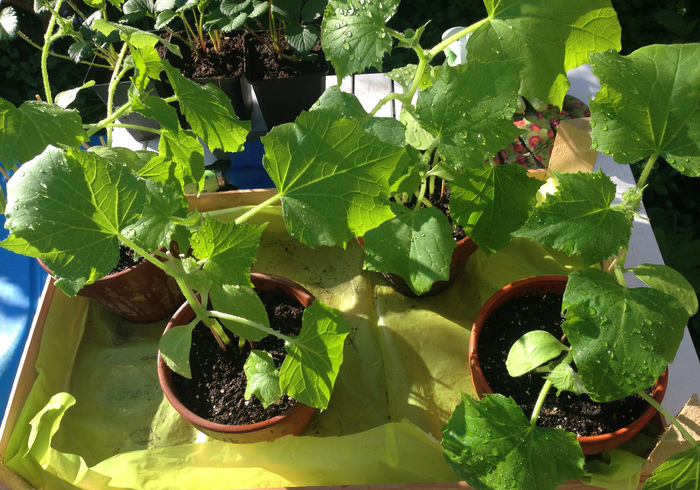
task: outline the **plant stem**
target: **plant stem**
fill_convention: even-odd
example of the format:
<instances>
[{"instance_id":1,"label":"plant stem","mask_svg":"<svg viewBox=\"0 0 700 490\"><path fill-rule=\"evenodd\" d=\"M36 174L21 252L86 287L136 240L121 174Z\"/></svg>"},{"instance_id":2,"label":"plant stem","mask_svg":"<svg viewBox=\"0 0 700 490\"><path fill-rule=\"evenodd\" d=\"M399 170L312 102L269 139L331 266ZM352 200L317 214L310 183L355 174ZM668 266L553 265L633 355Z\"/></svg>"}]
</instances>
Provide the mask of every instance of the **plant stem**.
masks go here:
<instances>
[{"instance_id":1,"label":"plant stem","mask_svg":"<svg viewBox=\"0 0 700 490\"><path fill-rule=\"evenodd\" d=\"M535 426L541 409L544 403L547 394L552 386L551 380L546 380L536 402L530 421L531 425Z\"/></svg>"},{"instance_id":2,"label":"plant stem","mask_svg":"<svg viewBox=\"0 0 700 490\"><path fill-rule=\"evenodd\" d=\"M698 444L688 432L684 426L672 415L662 406L658 403L648 394L643 390L637 393L663 415L676 427L686 440L690 442L693 446L697 446Z\"/></svg>"},{"instance_id":3,"label":"plant stem","mask_svg":"<svg viewBox=\"0 0 700 490\"><path fill-rule=\"evenodd\" d=\"M44 44L41 50L41 68L43 87L44 85L45 101L49 104L53 104L53 98L50 85L48 73L48 60L49 52L52 42L61 36L54 36L53 33L56 23L57 14L52 12L44 37ZM59 11L61 6L62 0L57 0L54 10Z\"/></svg>"},{"instance_id":4,"label":"plant stem","mask_svg":"<svg viewBox=\"0 0 700 490\"><path fill-rule=\"evenodd\" d=\"M654 153L648 160L643 169L639 179L637 183L637 188L643 188L646 184L647 179L655 163L659 156L657 153Z\"/></svg>"},{"instance_id":5,"label":"plant stem","mask_svg":"<svg viewBox=\"0 0 700 490\"><path fill-rule=\"evenodd\" d=\"M278 201L282 197L278 194L275 195L263 202L257 205L242 215L237 218L234 222L237 226L238 225L243 223L266 207Z\"/></svg>"},{"instance_id":6,"label":"plant stem","mask_svg":"<svg viewBox=\"0 0 700 490\"><path fill-rule=\"evenodd\" d=\"M431 59L435 56L441 52L451 44L456 41L460 39L468 34L473 32L478 29L481 25L490 20L489 18L485 18L458 32L444 40L440 43L431 49L428 53Z\"/></svg>"},{"instance_id":7,"label":"plant stem","mask_svg":"<svg viewBox=\"0 0 700 490\"><path fill-rule=\"evenodd\" d=\"M117 61L113 70L108 89L107 114L108 119L113 115L113 100L117 85L126 71L121 71L122 64L127 52L128 46L126 42L122 46ZM111 127L107 127L107 146L112 147L112 134L113 132Z\"/></svg>"},{"instance_id":8,"label":"plant stem","mask_svg":"<svg viewBox=\"0 0 700 490\"><path fill-rule=\"evenodd\" d=\"M294 342L294 339L263 325L245 318L213 310L209 310L208 312L210 316L226 320L238 322L266 333L288 342Z\"/></svg>"}]
</instances>

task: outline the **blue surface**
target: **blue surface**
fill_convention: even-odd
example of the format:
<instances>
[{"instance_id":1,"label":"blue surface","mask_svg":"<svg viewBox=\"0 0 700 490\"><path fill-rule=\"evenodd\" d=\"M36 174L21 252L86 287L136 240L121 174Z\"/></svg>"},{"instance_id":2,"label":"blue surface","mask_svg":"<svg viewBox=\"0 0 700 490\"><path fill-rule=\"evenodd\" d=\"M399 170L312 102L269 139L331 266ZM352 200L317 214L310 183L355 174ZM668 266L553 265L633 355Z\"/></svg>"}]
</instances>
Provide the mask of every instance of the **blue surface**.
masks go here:
<instances>
[{"instance_id":1,"label":"blue surface","mask_svg":"<svg viewBox=\"0 0 700 490\"><path fill-rule=\"evenodd\" d=\"M227 182L234 185L239 189L248 189L271 188L275 186L262 166L262 160L264 152L263 144L259 139L245 142L244 151L235 153L231 153L231 164L224 174Z\"/></svg>"},{"instance_id":2,"label":"blue surface","mask_svg":"<svg viewBox=\"0 0 700 490\"><path fill-rule=\"evenodd\" d=\"M4 414L17 370L24 348L35 312L46 280L47 274L39 265L35 259L16 254L0 248L0 412ZM4 229L5 218L3 213L0 217L0 239L6 239L8 232ZM4 193L6 181L5 177L0 175L0 181Z\"/></svg>"}]
</instances>

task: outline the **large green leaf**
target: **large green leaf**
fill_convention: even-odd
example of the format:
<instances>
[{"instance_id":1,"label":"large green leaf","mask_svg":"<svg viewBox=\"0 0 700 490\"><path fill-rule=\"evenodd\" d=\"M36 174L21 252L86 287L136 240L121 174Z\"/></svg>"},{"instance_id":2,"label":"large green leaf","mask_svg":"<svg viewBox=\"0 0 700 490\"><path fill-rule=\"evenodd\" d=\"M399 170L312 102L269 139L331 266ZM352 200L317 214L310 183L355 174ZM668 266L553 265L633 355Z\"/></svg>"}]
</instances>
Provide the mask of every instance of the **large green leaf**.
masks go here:
<instances>
[{"instance_id":1,"label":"large green leaf","mask_svg":"<svg viewBox=\"0 0 700 490\"><path fill-rule=\"evenodd\" d=\"M511 241L511 234L525 223L536 200L536 194L541 185L541 181L526 177L526 170L516 165L494 166L483 166L477 169L468 169L461 175L449 183L451 191L450 202L450 213L455 224L461 226L478 246L487 253L493 253L506 246Z\"/></svg>"},{"instance_id":2,"label":"large green leaf","mask_svg":"<svg viewBox=\"0 0 700 490\"><path fill-rule=\"evenodd\" d=\"M117 263L119 258L118 237L122 230L138 220L146 200L146 184L125 166L113 164L94 153L72 150L47 149L44 153L23 166L8 182L8 205L6 211L6 225L15 238L24 240L41 254L54 274L63 279L58 283L67 294L74 295L85 282L106 275Z\"/></svg>"},{"instance_id":3,"label":"large green leaf","mask_svg":"<svg viewBox=\"0 0 700 490\"><path fill-rule=\"evenodd\" d=\"M680 172L689 176L700 176L700 44L686 44L682 45L655 45L644 47L624 57L611 52L594 55L591 60L592 72L600 79L601 89L591 103L591 123L593 127L592 137L598 150L610 155L619 163L632 163L655 154L660 155Z\"/></svg>"},{"instance_id":4,"label":"large green leaf","mask_svg":"<svg viewBox=\"0 0 700 490\"><path fill-rule=\"evenodd\" d=\"M455 67L446 67L441 77L430 87L418 94L415 116L421 127L439 137L438 151L455 167L481 167L490 154L495 154L523 132L513 124L512 117L516 109L521 65L516 61L483 63L474 61L466 65Z\"/></svg>"},{"instance_id":5,"label":"large green leaf","mask_svg":"<svg viewBox=\"0 0 700 490\"><path fill-rule=\"evenodd\" d=\"M184 77L178 70L172 67L168 61L164 59L163 66L178 99L181 111L196 134L201 137L205 144L212 150L217 148L232 152L241 151L247 135L250 129L250 121L239 121L233 109L231 102L221 89L211 84L204 85L193 82Z\"/></svg>"},{"instance_id":6,"label":"large green leaf","mask_svg":"<svg viewBox=\"0 0 700 490\"><path fill-rule=\"evenodd\" d=\"M322 46L325 54L332 64L338 77L343 78L349 75L361 72L368 68L373 67L381 72L383 56L391 52L393 41L387 30L386 23L395 13L400 0L388 0L380 2L361 0L331 0L327 6L322 25Z\"/></svg>"},{"instance_id":7,"label":"large green leaf","mask_svg":"<svg viewBox=\"0 0 700 490\"><path fill-rule=\"evenodd\" d=\"M635 276L650 287L664 292L676 298L686 309L689 316L695 315L698 310L698 298L693 287L684 276L677 271L667 266L659 264L642 264L631 269Z\"/></svg>"},{"instance_id":8,"label":"large green leaf","mask_svg":"<svg viewBox=\"0 0 700 490\"><path fill-rule=\"evenodd\" d=\"M610 0L581 0L574 2L567 0L485 0L488 18L470 37L467 44L467 60L492 61L496 60L507 61L526 59L522 79L521 94L531 101L538 99L560 107L569 86L566 71L588 62L589 53L621 48L620 39L621 29Z\"/></svg>"},{"instance_id":9,"label":"large green leaf","mask_svg":"<svg viewBox=\"0 0 700 490\"><path fill-rule=\"evenodd\" d=\"M644 490L663 490L667 489L682 490L696 490L700 489L700 445L696 444L684 451L673 454L655 470L652 477L647 480L642 488Z\"/></svg>"},{"instance_id":10,"label":"large green leaf","mask_svg":"<svg viewBox=\"0 0 700 490\"><path fill-rule=\"evenodd\" d=\"M262 163L275 185L281 198L284 219L290 234L309 246L328 245L343 245L394 216L388 204L391 175L396 167L402 165L402 159L407 158L405 148L390 145L367 133L357 121L336 117L332 111L316 110L300 114L295 122L277 126L262 139L266 152Z\"/></svg>"},{"instance_id":11,"label":"large green leaf","mask_svg":"<svg viewBox=\"0 0 700 490\"><path fill-rule=\"evenodd\" d=\"M456 246L447 217L436 208L423 208L415 211L393 202L392 209L396 217L367 232L364 236L364 268L373 271L396 274L404 278L412 290L419 295L428 291L435 281L449 279L452 254Z\"/></svg>"},{"instance_id":12,"label":"large green leaf","mask_svg":"<svg viewBox=\"0 0 700 490\"><path fill-rule=\"evenodd\" d=\"M284 392L301 402L320 409L326 409L328 404L343 357L344 340L350 330L341 313L316 300L303 311L302 330L289 349L280 371L280 384Z\"/></svg>"},{"instance_id":13,"label":"large green leaf","mask_svg":"<svg viewBox=\"0 0 700 490\"><path fill-rule=\"evenodd\" d=\"M270 353L258 350L251 350L250 354L244 365L244 370L247 382L244 396L247 399L254 395L260 400L265 409L281 397L283 393L280 387L279 376L279 372L276 368L274 361Z\"/></svg>"},{"instance_id":14,"label":"large green leaf","mask_svg":"<svg viewBox=\"0 0 700 490\"><path fill-rule=\"evenodd\" d=\"M0 97L0 160L8 169L18 163L26 162L43 152L50 145L60 147L78 147L88 139L79 114L76 110L69 110L63 109L56 105L52 105L37 101L26 101L18 108Z\"/></svg>"},{"instance_id":15,"label":"large green leaf","mask_svg":"<svg viewBox=\"0 0 700 490\"><path fill-rule=\"evenodd\" d=\"M216 286L211 289L210 298L214 310L243 318L269 328L269 319L263 303L253 288L248 286L236 286L228 284L221 286ZM252 341L260 341L268 335L267 331L251 326L246 323L233 320L220 319L221 324L240 338Z\"/></svg>"},{"instance_id":16,"label":"large green leaf","mask_svg":"<svg viewBox=\"0 0 700 490\"><path fill-rule=\"evenodd\" d=\"M221 222L207 215L201 227L193 236L191 242L193 252L197 259L205 261L203 269L216 284L246 285L252 286L249 275L249 269L254 261L260 238L265 225L237 225L233 222Z\"/></svg>"},{"instance_id":17,"label":"large green leaf","mask_svg":"<svg viewBox=\"0 0 700 490\"><path fill-rule=\"evenodd\" d=\"M566 319L562 327L574 351L574 360L579 375L589 395L596 401L605 402L619 399L650 387L673 360L683 337L688 315L684 307L672 296L651 288L627 288L618 284L612 276L600 270L589 268L570 274L563 300L567 310Z\"/></svg>"},{"instance_id":18,"label":"large green leaf","mask_svg":"<svg viewBox=\"0 0 700 490\"><path fill-rule=\"evenodd\" d=\"M495 489L540 490L553 489L567 480L584 476L584 456L575 434L559 429L537 427L532 425L514 401L499 394L489 394L479 401L462 392L462 400L442 430L442 444L445 461L456 474L477 489Z\"/></svg>"},{"instance_id":19,"label":"large green leaf","mask_svg":"<svg viewBox=\"0 0 700 490\"><path fill-rule=\"evenodd\" d=\"M631 233L631 225L623 212L613 209L610 205L615 197L616 187L609 177L600 171L596 173L555 173L558 180L558 186L556 194L547 197L544 203L536 208L525 225L515 233L519 236L529 238L551 247L562 250L570 254L578 254L585 266L590 266L615 254L628 244Z\"/></svg>"}]
</instances>

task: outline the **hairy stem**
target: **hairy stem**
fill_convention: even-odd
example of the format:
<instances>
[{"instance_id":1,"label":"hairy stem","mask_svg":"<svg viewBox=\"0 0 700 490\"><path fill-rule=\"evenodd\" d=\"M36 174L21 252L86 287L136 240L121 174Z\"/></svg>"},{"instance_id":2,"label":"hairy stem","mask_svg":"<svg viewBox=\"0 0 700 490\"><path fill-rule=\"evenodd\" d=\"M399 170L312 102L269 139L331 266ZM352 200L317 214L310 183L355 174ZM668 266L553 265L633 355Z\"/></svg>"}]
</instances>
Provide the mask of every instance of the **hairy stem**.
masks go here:
<instances>
[{"instance_id":1,"label":"hairy stem","mask_svg":"<svg viewBox=\"0 0 700 490\"><path fill-rule=\"evenodd\" d=\"M213 310L209 310L209 315L213 317L231 321L234 321L245 325L251 327L288 342L294 342L293 338L285 335L261 324L245 318Z\"/></svg>"},{"instance_id":2,"label":"hairy stem","mask_svg":"<svg viewBox=\"0 0 700 490\"><path fill-rule=\"evenodd\" d=\"M546 380L536 402L533 412L530 419L531 426L535 426L540 412L545 400L547 394L552 386L552 382L550 380Z\"/></svg>"},{"instance_id":3,"label":"hairy stem","mask_svg":"<svg viewBox=\"0 0 700 490\"><path fill-rule=\"evenodd\" d=\"M654 153L648 160L643 169L639 179L637 183L637 188L643 188L646 184L646 182L651 171L659 156L657 153Z\"/></svg>"},{"instance_id":4,"label":"hairy stem","mask_svg":"<svg viewBox=\"0 0 700 490\"><path fill-rule=\"evenodd\" d=\"M275 195L263 202L257 205L242 215L237 218L234 222L237 226L238 225L243 223L256 214L261 211L266 207L278 201L282 197L278 194Z\"/></svg>"},{"instance_id":5,"label":"hairy stem","mask_svg":"<svg viewBox=\"0 0 700 490\"><path fill-rule=\"evenodd\" d=\"M643 398L651 405L658 410L661 414L665 416L667 420L675 426L687 441L689 441L693 446L697 446L698 444L688 432L682 424L662 406L658 403L648 394L643 390L637 393Z\"/></svg>"}]
</instances>

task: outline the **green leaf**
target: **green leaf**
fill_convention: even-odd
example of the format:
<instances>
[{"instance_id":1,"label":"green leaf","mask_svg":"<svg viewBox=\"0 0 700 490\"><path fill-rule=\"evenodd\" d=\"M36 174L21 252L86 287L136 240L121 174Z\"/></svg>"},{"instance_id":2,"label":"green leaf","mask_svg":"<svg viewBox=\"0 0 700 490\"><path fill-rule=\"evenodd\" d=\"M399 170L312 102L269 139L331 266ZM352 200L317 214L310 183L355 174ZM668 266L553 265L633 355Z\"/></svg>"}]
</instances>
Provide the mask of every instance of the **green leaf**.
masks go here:
<instances>
[{"instance_id":1,"label":"green leaf","mask_svg":"<svg viewBox=\"0 0 700 490\"><path fill-rule=\"evenodd\" d=\"M155 158L145 167L141 170L140 175L159 175L167 182L175 178L180 182L183 187L188 183L196 183L200 192L204 184L204 151L201 144L192 132L178 128L178 132L172 132L165 130L161 132L158 147L159 156Z\"/></svg>"},{"instance_id":2,"label":"green leaf","mask_svg":"<svg viewBox=\"0 0 700 490\"><path fill-rule=\"evenodd\" d=\"M211 84L204 85L190 81L186 78L166 60L163 60L163 66L179 102L181 111L194 131L212 151L217 148L227 151L234 152L241 151L250 127L250 121L240 121L236 116L230 101L221 89Z\"/></svg>"},{"instance_id":3,"label":"green leaf","mask_svg":"<svg viewBox=\"0 0 700 490\"><path fill-rule=\"evenodd\" d=\"M542 182L528 177L526 170L516 165L492 166L482 166L478 169L468 169L460 176L448 184L451 190L450 203L450 213L455 224L461 226L477 245L487 253L493 253L506 246L510 242L512 233L524 224L536 200L536 194Z\"/></svg>"},{"instance_id":4,"label":"green leaf","mask_svg":"<svg viewBox=\"0 0 700 490\"><path fill-rule=\"evenodd\" d=\"M392 47L392 40L385 23L393 16L397 9L400 0L388 0L381 2L373 2L362 0L332 0L328 3L322 24L322 48L328 59L330 59L337 75L341 78L363 71L368 68L373 67L381 72L382 66L382 59L385 54L391 53Z\"/></svg>"},{"instance_id":5,"label":"green leaf","mask_svg":"<svg viewBox=\"0 0 700 490\"><path fill-rule=\"evenodd\" d=\"M570 254L576 254L580 256L584 266L590 266L615 254L628 244L631 233L631 225L623 212L614 209L610 206L615 196L616 186L601 170L596 173L555 173L558 183L557 192L546 199L540 206L536 207L526 224L516 232L516 236L525 237Z\"/></svg>"},{"instance_id":6,"label":"green leaf","mask_svg":"<svg viewBox=\"0 0 700 490\"><path fill-rule=\"evenodd\" d=\"M77 147L88 139L82 125L82 121L77 111L63 109L56 105L52 105L37 101L26 101L18 108L0 97L0 161L9 167L17 163L23 163L28 161L41 153L50 145L60 147Z\"/></svg>"},{"instance_id":7,"label":"green leaf","mask_svg":"<svg viewBox=\"0 0 700 490\"><path fill-rule=\"evenodd\" d=\"M521 65L513 61L482 63L474 61L468 64L455 67L445 67L442 75L433 85L418 94L414 116L421 127L439 138L438 150L454 167L481 167L487 158L501 150L523 132L513 124L513 115L516 109Z\"/></svg>"},{"instance_id":8,"label":"green leaf","mask_svg":"<svg viewBox=\"0 0 700 490\"><path fill-rule=\"evenodd\" d=\"M197 324L191 324L173 327L160 338L159 347L160 354L170 369L188 379L192 379L190 364L190 351L192 343L192 332Z\"/></svg>"},{"instance_id":9,"label":"green leaf","mask_svg":"<svg viewBox=\"0 0 700 490\"><path fill-rule=\"evenodd\" d=\"M613 401L649 388L674 358L683 336L688 317L686 310L674 297L657 290L645 287L629 289L618 284L612 276L600 270L591 268L570 273L563 299L566 310L566 320L562 326L574 353L574 360L579 375L592 400L602 402Z\"/></svg>"},{"instance_id":10,"label":"green leaf","mask_svg":"<svg viewBox=\"0 0 700 490\"><path fill-rule=\"evenodd\" d=\"M642 264L630 270L635 274L635 276L650 287L666 293L676 298L686 309L689 316L693 316L698 310L698 299L693 287L685 277L675 270L668 266L656 264Z\"/></svg>"},{"instance_id":11,"label":"green leaf","mask_svg":"<svg viewBox=\"0 0 700 490\"><path fill-rule=\"evenodd\" d=\"M549 332L542 330L533 330L525 334L516 341L510 348L506 361L506 365L509 375L513 377L521 376L558 357L561 353L569 350L569 348L563 344Z\"/></svg>"},{"instance_id":12,"label":"green leaf","mask_svg":"<svg viewBox=\"0 0 700 490\"><path fill-rule=\"evenodd\" d=\"M142 104L139 100L134 102L133 110L147 117L155 119L160 123L162 127L173 133L178 133L180 127L176 110L161 98L147 95Z\"/></svg>"},{"instance_id":13,"label":"green leaf","mask_svg":"<svg viewBox=\"0 0 700 490\"><path fill-rule=\"evenodd\" d=\"M268 328L270 327L268 315L261 300L253 288L248 286L236 286L228 284L221 286L216 286L211 289L210 297L213 309L222 312L242 318L262 325ZM241 338L255 342L263 339L268 335L267 331L249 325L243 322L219 318L222 325Z\"/></svg>"},{"instance_id":14,"label":"green leaf","mask_svg":"<svg viewBox=\"0 0 700 490\"><path fill-rule=\"evenodd\" d=\"M619 163L632 163L655 154L661 156L678 171L688 176L700 177L700 60L700 45L696 44L678 45L655 45L644 47L624 57L611 52L603 53L592 56L591 65L594 74L600 79L601 89L590 103L591 113L592 136L598 150L611 156Z\"/></svg>"},{"instance_id":15,"label":"green leaf","mask_svg":"<svg viewBox=\"0 0 700 490\"><path fill-rule=\"evenodd\" d=\"M516 403L511 399L498 394L489 394L479 401L462 392L462 400L442 430L442 444L445 461L455 473L476 488L487 488L529 490L542 490L553 489L567 480L584 476L584 456L575 434L559 429L544 428L531 425Z\"/></svg>"},{"instance_id":16,"label":"green leaf","mask_svg":"<svg viewBox=\"0 0 700 490\"><path fill-rule=\"evenodd\" d=\"M532 0L525 2L518 0L485 0L488 18L471 36L467 43L468 60L485 61L511 61L525 59L520 93L531 102L537 99L560 107L569 85L565 72L589 61L589 53L621 48L620 39L621 29L615 12L608 0L581 0L574 3L566 0Z\"/></svg>"},{"instance_id":17,"label":"green leaf","mask_svg":"<svg viewBox=\"0 0 700 490\"><path fill-rule=\"evenodd\" d=\"M402 123L395 118L391 117L374 117L369 115L365 110L355 95L340 90L337 86L327 88L317 102L313 105L313 110L324 109L335 112L339 117L343 116L352 119L357 120L368 133L378 137L381 140L388 144L396 146L405 146L406 142L405 138L406 128Z\"/></svg>"},{"instance_id":18,"label":"green leaf","mask_svg":"<svg viewBox=\"0 0 700 490\"><path fill-rule=\"evenodd\" d=\"M266 150L263 165L277 188L280 195L284 219L289 232L303 243L313 247L320 245L344 245L348 242L394 216L389 207L389 193L392 174L406 156L406 149L387 144L366 132L357 121L335 117L333 111L316 110L300 114L295 122L274 127L262 140Z\"/></svg>"},{"instance_id":19,"label":"green leaf","mask_svg":"<svg viewBox=\"0 0 700 490\"><path fill-rule=\"evenodd\" d=\"M563 391L569 391L579 395L587 392L578 374L570 364L560 363L551 371L547 374L547 378L557 390L557 397Z\"/></svg>"},{"instance_id":20,"label":"green leaf","mask_svg":"<svg viewBox=\"0 0 700 490\"><path fill-rule=\"evenodd\" d=\"M644 490L662 490L671 488L675 490L698 490L700 487L700 445L697 444L684 451L673 454L663 463L659 467L654 470L652 477L647 480L642 488Z\"/></svg>"},{"instance_id":21,"label":"green leaf","mask_svg":"<svg viewBox=\"0 0 700 490\"><path fill-rule=\"evenodd\" d=\"M203 268L214 282L220 284L245 285L252 286L249 276L249 269L254 261L260 238L265 225L237 225L233 222L221 222L207 215L201 227L193 236L191 242L193 252L197 259L206 261Z\"/></svg>"},{"instance_id":22,"label":"green leaf","mask_svg":"<svg viewBox=\"0 0 700 490\"><path fill-rule=\"evenodd\" d=\"M46 258L47 264L54 274L62 279L59 285L69 295L74 295L85 283L107 274L117 264L119 256L118 237L122 230L137 221L146 200L146 183L122 165L115 165L93 153L76 150L47 149L44 153L23 166L7 183L8 205L6 211L6 226L17 238L24 240Z\"/></svg>"},{"instance_id":23,"label":"green leaf","mask_svg":"<svg viewBox=\"0 0 700 490\"><path fill-rule=\"evenodd\" d=\"M403 278L415 293L419 295L428 291L434 282L440 280L448 280L452 253L456 246L447 217L436 208L423 208L415 211L393 202L392 209L396 217L367 232L364 236L364 268L373 271L397 274Z\"/></svg>"},{"instance_id":24,"label":"green leaf","mask_svg":"<svg viewBox=\"0 0 700 490\"><path fill-rule=\"evenodd\" d=\"M127 42L133 49L140 49L153 48L156 44L162 40L159 36L153 33L129 26L110 22L103 19L95 19L92 25L95 30L107 36L117 31L121 40Z\"/></svg>"},{"instance_id":25,"label":"green leaf","mask_svg":"<svg viewBox=\"0 0 700 490\"><path fill-rule=\"evenodd\" d=\"M254 395L260 400L265 409L281 397L283 393L280 387L279 372L276 368L272 357L268 352L257 350L251 350L250 354L244 366L244 371L246 374L247 384L244 396L247 399Z\"/></svg>"},{"instance_id":26,"label":"green leaf","mask_svg":"<svg viewBox=\"0 0 700 490\"><path fill-rule=\"evenodd\" d=\"M167 186L153 181L146 181L147 195L143 211L137 222L123 229L122 234L142 248L153 251L160 247L169 247L175 228L174 219L180 218L184 219L187 215L188 204L180 186L176 182Z\"/></svg>"},{"instance_id":27,"label":"green leaf","mask_svg":"<svg viewBox=\"0 0 700 490\"><path fill-rule=\"evenodd\" d=\"M16 36L18 25L19 25L15 11L11 6L0 10L0 41L10 41Z\"/></svg>"},{"instance_id":28,"label":"green leaf","mask_svg":"<svg viewBox=\"0 0 700 490\"><path fill-rule=\"evenodd\" d=\"M280 371L280 383L283 391L300 402L321 409L327 408L328 404L343 357L344 340L350 330L341 313L317 300L304 310L302 321L302 330L289 349Z\"/></svg>"},{"instance_id":29,"label":"green leaf","mask_svg":"<svg viewBox=\"0 0 700 490\"><path fill-rule=\"evenodd\" d=\"M318 27L314 25L309 25L287 24L285 34L287 40L292 48L299 53L307 53L311 51L318 41L320 37L320 32Z\"/></svg>"}]
</instances>

